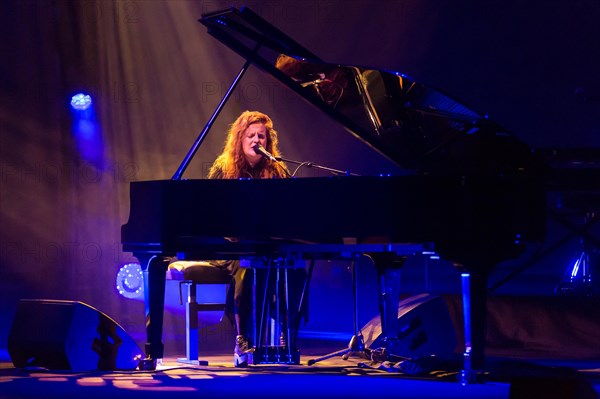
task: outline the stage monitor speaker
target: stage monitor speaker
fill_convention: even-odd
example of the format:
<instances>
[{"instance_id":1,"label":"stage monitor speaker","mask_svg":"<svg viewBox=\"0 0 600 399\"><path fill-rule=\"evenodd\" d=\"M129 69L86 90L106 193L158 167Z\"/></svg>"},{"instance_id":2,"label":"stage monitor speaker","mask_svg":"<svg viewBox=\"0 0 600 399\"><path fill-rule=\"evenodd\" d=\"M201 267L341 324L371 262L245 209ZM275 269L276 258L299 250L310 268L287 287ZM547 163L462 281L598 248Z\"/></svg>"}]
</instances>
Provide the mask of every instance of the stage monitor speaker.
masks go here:
<instances>
[{"instance_id":1,"label":"stage monitor speaker","mask_svg":"<svg viewBox=\"0 0 600 399\"><path fill-rule=\"evenodd\" d=\"M456 330L446 304L442 297L429 294L419 294L400 301L398 311L396 337L384 345L380 317L378 316L369 321L362 329L365 345L372 349L384 347L393 355L409 358L434 355L441 356L451 355L456 352L457 344L457 337Z\"/></svg>"},{"instance_id":2,"label":"stage monitor speaker","mask_svg":"<svg viewBox=\"0 0 600 399\"><path fill-rule=\"evenodd\" d=\"M143 352L131 337L113 320L105 314L84 303L76 301L36 299L21 299L18 305L13 324L8 337L8 351L12 362L16 368L39 367L54 370L90 371L95 370L135 370L138 364L137 356L143 356Z\"/></svg>"}]
</instances>

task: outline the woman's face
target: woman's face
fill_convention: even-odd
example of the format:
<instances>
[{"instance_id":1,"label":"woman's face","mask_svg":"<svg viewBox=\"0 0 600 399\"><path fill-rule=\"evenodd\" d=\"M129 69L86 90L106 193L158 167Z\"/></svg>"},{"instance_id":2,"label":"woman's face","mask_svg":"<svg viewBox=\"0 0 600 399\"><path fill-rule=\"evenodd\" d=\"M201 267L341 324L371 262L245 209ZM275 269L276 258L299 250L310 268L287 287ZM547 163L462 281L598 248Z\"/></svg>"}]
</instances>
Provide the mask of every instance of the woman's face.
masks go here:
<instances>
[{"instance_id":1,"label":"woman's face","mask_svg":"<svg viewBox=\"0 0 600 399\"><path fill-rule=\"evenodd\" d=\"M267 133L266 126L262 123L254 123L247 127L242 139L242 146L243 152L250 165L254 166L261 160L262 156L254 151L253 147L258 143L263 147L266 148L267 140Z\"/></svg>"}]
</instances>

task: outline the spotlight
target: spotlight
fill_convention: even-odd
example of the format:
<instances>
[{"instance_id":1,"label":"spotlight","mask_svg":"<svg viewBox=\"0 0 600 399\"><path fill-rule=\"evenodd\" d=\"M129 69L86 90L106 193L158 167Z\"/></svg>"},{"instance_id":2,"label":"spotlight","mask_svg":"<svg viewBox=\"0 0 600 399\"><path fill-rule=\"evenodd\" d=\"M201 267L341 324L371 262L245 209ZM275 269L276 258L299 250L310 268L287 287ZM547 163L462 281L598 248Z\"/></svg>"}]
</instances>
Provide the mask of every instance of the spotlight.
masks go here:
<instances>
[{"instance_id":1,"label":"spotlight","mask_svg":"<svg viewBox=\"0 0 600 399\"><path fill-rule=\"evenodd\" d=\"M144 295L144 286L142 269L139 263L128 263L123 265L117 273L116 284L117 291L123 296L131 299L142 298Z\"/></svg>"},{"instance_id":2,"label":"spotlight","mask_svg":"<svg viewBox=\"0 0 600 399\"><path fill-rule=\"evenodd\" d=\"M71 105L70 111L72 123L72 129L73 137L77 146L77 149L82 159L95 165L102 167L104 160L104 146L102 140L101 130L95 114L95 106L90 95L83 92L79 92L71 97L70 105Z\"/></svg>"},{"instance_id":3,"label":"spotlight","mask_svg":"<svg viewBox=\"0 0 600 399\"><path fill-rule=\"evenodd\" d=\"M75 110L79 111L83 111L89 108L92 104L92 99L90 95L82 93L78 93L78 94L73 95L71 99L71 107Z\"/></svg>"}]
</instances>

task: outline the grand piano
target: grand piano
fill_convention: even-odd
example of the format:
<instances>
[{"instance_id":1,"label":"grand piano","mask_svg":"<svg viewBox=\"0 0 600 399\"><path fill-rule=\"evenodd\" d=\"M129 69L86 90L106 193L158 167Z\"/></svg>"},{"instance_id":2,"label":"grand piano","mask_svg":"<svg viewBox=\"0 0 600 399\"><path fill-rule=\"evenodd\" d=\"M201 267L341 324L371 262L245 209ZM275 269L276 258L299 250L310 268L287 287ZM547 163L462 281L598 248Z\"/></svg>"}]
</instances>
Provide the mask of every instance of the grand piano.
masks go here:
<instances>
[{"instance_id":1,"label":"grand piano","mask_svg":"<svg viewBox=\"0 0 600 399\"><path fill-rule=\"evenodd\" d=\"M133 182L130 188L130 215L121 232L123 251L133 253L141 263L146 276L147 363L151 369L163 355L162 333L165 273L169 258L176 255L191 259L211 259L316 258L327 259L367 253L373 257L378 271L383 277L381 291L396 294L384 295L381 316L384 336L393 342L395 332L391 320L396 320L398 304L397 269L406 256L432 251L455 264L463 279L463 304L465 319L464 375L470 380L485 368L484 353L486 288L488 273L499 262L519 256L528 242L539 240L543 237L545 197L540 164L528 146L501 126L446 95L395 71L325 62L248 8L228 9L202 15L200 21L213 36L246 60L230 88L171 179ZM340 172L326 177L233 180L183 179L182 175L226 102L247 69L253 65L270 75L341 125L352 135L407 172L397 175L358 176ZM259 220L252 224L238 222L247 218L234 199L243 196L250 209L274 197L278 200L269 202L278 218Z\"/></svg>"}]
</instances>

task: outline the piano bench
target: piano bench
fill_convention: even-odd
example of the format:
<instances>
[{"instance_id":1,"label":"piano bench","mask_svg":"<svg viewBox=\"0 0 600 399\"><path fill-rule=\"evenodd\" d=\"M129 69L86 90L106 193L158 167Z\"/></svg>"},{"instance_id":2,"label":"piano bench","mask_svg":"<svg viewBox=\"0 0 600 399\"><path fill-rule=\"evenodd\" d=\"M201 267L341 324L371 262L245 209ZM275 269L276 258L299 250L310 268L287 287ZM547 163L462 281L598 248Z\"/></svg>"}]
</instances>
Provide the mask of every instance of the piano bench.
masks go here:
<instances>
[{"instance_id":1,"label":"piano bench","mask_svg":"<svg viewBox=\"0 0 600 399\"><path fill-rule=\"evenodd\" d=\"M187 286L187 297L185 305L186 324L186 358L177 358L178 362L200 365L209 365L206 361L199 360L198 348L199 344L199 318L207 324L217 324L222 320L226 307L227 291L232 279L228 272L205 261L177 261L169 264L166 279L179 281L179 287L180 303L183 303L182 287Z\"/></svg>"}]
</instances>

